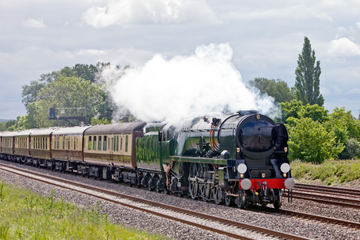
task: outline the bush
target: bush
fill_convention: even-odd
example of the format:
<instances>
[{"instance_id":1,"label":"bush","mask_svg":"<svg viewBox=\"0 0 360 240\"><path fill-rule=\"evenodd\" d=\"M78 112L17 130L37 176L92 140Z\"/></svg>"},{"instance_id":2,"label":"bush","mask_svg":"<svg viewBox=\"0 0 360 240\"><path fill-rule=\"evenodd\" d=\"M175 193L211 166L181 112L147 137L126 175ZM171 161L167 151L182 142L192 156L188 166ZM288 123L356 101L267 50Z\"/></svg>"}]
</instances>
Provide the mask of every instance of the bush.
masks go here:
<instances>
[{"instance_id":1,"label":"bush","mask_svg":"<svg viewBox=\"0 0 360 240\"><path fill-rule=\"evenodd\" d=\"M289 134L290 138L289 142L290 154L290 160L299 159L308 162L318 163L322 163L326 159L332 159L336 158L338 154L342 152L344 148L344 145L338 141L336 141L335 135L333 132L329 132L323 127L321 123L313 120L307 117L299 119L292 118L290 117L287 122L291 122L289 128Z\"/></svg>"},{"instance_id":2,"label":"bush","mask_svg":"<svg viewBox=\"0 0 360 240\"><path fill-rule=\"evenodd\" d=\"M354 138L352 138L348 140L344 150L343 152L339 154L339 158L342 159L351 159L355 158L355 159L360 157L360 143Z\"/></svg>"}]
</instances>

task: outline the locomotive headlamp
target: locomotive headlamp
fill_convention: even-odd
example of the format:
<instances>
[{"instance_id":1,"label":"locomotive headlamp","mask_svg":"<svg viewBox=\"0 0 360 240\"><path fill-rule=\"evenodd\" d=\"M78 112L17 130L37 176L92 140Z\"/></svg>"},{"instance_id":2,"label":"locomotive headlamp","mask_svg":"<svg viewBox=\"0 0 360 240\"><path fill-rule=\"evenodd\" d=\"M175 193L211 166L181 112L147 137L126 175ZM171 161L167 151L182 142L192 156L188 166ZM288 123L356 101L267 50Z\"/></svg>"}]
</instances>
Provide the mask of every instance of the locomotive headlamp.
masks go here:
<instances>
[{"instance_id":1,"label":"locomotive headlamp","mask_svg":"<svg viewBox=\"0 0 360 240\"><path fill-rule=\"evenodd\" d=\"M290 165L287 163L283 163L280 168L283 173L288 173L290 170Z\"/></svg>"},{"instance_id":2,"label":"locomotive headlamp","mask_svg":"<svg viewBox=\"0 0 360 240\"><path fill-rule=\"evenodd\" d=\"M284 184L287 189L291 189L295 186L295 182L294 179L290 178L289 178L285 180Z\"/></svg>"},{"instance_id":3,"label":"locomotive headlamp","mask_svg":"<svg viewBox=\"0 0 360 240\"><path fill-rule=\"evenodd\" d=\"M240 163L237 168L237 169L240 174L244 174L247 170L247 166L245 164L241 163Z\"/></svg>"},{"instance_id":4,"label":"locomotive headlamp","mask_svg":"<svg viewBox=\"0 0 360 240\"><path fill-rule=\"evenodd\" d=\"M284 151L285 153L288 152L288 148L286 147L284 147Z\"/></svg>"},{"instance_id":5,"label":"locomotive headlamp","mask_svg":"<svg viewBox=\"0 0 360 240\"><path fill-rule=\"evenodd\" d=\"M246 190L250 189L250 188L252 184L250 180L248 179L244 179L240 182L242 183L240 184L242 189Z\"/></svg>"}]
</instances>

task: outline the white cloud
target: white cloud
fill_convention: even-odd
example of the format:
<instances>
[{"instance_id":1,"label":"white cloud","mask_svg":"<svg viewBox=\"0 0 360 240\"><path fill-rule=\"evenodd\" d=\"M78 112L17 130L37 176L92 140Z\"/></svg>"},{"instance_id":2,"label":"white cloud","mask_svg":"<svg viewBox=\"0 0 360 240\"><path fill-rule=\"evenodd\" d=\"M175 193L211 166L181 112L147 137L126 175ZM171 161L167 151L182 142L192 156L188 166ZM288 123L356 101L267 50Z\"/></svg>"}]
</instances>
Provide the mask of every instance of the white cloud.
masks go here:
<instances>
[{"instance_id":1,"label":"white cloud","mask_svg":"<svg viewBox=\"0 0 360 240\"><path fill-rule=\"evenodd\" d=\"M208 5L205 0L155 0L151 1L141 0L112 0L105 7L94 6L90 8L83 14L83 18L86 22L88 24L94 27L99 28L117 24L124 26L135 24L150 24L159 23L163 24L174 23L184 23L197 21L204 22L217 23L219 22L215 16L213 10Z\"/></svg>"},{"instance_id":2,"label":"white cloud","mask_svg":"<svg viewBox=\"0 0 360 240\"><path fill-rule=\"evenodd\" d=\"M357 22L356 24L359 29L360 29L360 22Z\"/></svg>"},{"instance_id":3,"label":"white cloud","mask_svg":"<svg viewBox=\"0 0 360 240\"><path fill-rule=\"evenodd\" d=\"M43 21L42 19L38 20L34 19L30 19L30 18L28 19L22 23L25 26L31 28L42 28L46 27L46 26Z\"/></svg>"},{"instance_id":4,"label":"white cloud","mask_svg":"<svg viewBox=\"0 0 360 240\"><path fill-rule=\"evenodd\" d=\"M80 55L102 55L106 54L106 52L102 50L92 49L82 49L78 51L77 54Z\"/></svg>"},{"instance_id":5,"label":"white cloud","mask_svg":"<svg viewBox=\"0 0 360 240\"><path fill-rule=\"evenodd\" d=\"M336 39L331 41L330 43L330 47L328 51L331 54L337 54L349 56L360 55L360 46L350 40L351 39L345 38L339 38L341 39Z\"/></svg>"},{"instance_id":6,"label":"white cloud","mask_svg":"<svg viewBox=\"0 0 360 240\"><path fill-rule=\"evenodd\" d=\"M326 13L318 10L314 8L308 7L302 3L301 5L289 6L290 7L278 8L268 9L260 11L254 11L246 13L239 14L235 12L232 17L236 19L300 19L317 18L321 20L332 21L332 17Z\"/></svg>"}]
</instances>

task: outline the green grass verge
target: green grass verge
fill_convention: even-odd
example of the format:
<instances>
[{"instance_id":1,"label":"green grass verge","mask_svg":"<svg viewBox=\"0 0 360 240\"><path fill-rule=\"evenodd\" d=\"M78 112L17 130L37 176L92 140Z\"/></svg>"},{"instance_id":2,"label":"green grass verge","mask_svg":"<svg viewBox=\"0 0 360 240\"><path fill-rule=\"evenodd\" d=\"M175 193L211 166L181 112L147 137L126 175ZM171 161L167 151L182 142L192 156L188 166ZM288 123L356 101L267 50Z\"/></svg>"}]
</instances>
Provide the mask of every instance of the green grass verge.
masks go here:
<instances>
[{"instance_id":1,"label":"green grass verge","mask_svg":"<svg viewBox=\"0 0 360 240\"><path fill-rule=\"evenodd\" d=\"M302 182L309 182L314 181L326 185L336 185L349 182L360 179L360 160L328 160L323 163L318 165L310 163L303 162L296 160L291 162L291 172L293 177L298 180Z\"/></svg>"},{"instance_id":2,"label":"green grass verge","mask_svg":"<svg viewBox=\"0 0 360 240\"><path fill-rule=\"evenodd\" d=\"M142 239L167 239L164 237L155 235L135 230L136 229L128 229L110 222L107 216L100 213L100 207L98 202L97 207L89 209L83 209L79 208L73 204L66 203L63 198L56 202L54 190L48 197L43 197L28 190L15 187L7 184L2 180L0 183L0 239L34 239L38 240L53 239L84 239L88 240L95 239Z\"/></svg>"}]
</instances>

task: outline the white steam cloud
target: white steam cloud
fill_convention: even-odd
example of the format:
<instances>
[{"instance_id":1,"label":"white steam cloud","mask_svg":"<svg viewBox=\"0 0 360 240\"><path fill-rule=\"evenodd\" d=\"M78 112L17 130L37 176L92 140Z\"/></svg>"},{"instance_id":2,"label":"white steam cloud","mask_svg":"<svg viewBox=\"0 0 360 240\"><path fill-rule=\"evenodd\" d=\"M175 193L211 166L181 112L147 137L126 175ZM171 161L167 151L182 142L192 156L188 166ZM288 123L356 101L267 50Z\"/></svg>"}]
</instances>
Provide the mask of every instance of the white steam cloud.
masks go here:
<instances>
[{"instance_id":1,"label":"white steam cloud","mask_svg":"<svg viewBox=\"0 0 360 240\"><path fill-rule=\"evenodd\" d=\"M108 83L109 90L116 105L122 109L127 108L138 119L145 121L176 121L188 117L202 116L212 112L221 112L225 110L233 112L252 109L265 113L274 107L273 98L265 96L260 97L259 95L252 92L242 82L240 73L234 66L231 61L233 54L233 50L227 42L226 44L211 44L207 46L203 45L196 47L195 54L188 56L177 56L169 60L160 55L156 55L143 66L136 68L129 68L121 72L115 68L110 68L103 70L101 78Z\"/></svg>"}]
</instances>

